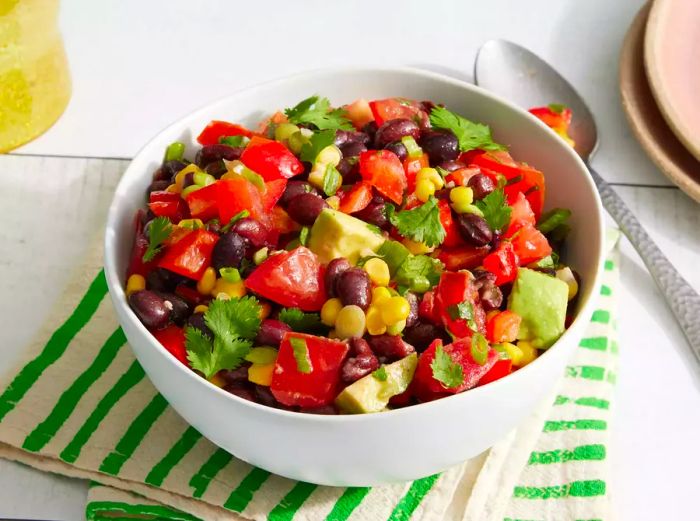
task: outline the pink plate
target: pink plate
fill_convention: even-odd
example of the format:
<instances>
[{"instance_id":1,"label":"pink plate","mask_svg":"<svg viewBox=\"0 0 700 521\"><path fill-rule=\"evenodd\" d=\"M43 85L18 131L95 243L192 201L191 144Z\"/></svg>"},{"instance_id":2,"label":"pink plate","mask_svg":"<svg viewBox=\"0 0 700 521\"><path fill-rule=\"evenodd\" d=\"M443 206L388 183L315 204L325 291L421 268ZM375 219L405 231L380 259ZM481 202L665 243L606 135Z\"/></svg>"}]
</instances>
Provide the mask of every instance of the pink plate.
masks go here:
<instances>
[{"instance_id":1,"label":"pink plate","mask_svg":"<svg viewBox=\"0 0 700 521\"><path fill-rule=\"evenodd\" d=\"M664 117L682 144L700 161L700 0L655 0L652 5L646 32L644 56L647 74L653 94Z\"/></svg>"}]
</instances>

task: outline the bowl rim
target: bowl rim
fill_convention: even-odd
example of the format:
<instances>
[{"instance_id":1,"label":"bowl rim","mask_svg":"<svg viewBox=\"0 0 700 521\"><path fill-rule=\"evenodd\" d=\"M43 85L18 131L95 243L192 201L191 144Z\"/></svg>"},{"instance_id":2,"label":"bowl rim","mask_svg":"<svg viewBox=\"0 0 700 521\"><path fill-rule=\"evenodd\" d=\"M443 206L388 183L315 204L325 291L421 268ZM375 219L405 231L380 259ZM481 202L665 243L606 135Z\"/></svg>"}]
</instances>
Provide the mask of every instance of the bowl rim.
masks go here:
<instances>
[{"instance_id":1,"label":"bowl rim","mask_svg":"<svg viewBox=\"0 0 700 521\"><path fill-rule=\"evenodd\" d=\"M320 422L328 424L370 421L389 421L401 415L420 414L429 407L433 409L450 407L459 400L478 400L482 394L507 385L514 385L534 371L538 360L561 345L587 322L597 294L595 290L600 282L605 256L605 229L602 204L596 187L585 164L572 148L543 122L524 109L502 97L466 81L440 73L409 66L368 66L359 65L316 68L272 79L243 88L204 104L192 111L179 117L157 133L143 145L132 159L117 185L108 211L104 239L104 270L110 296L120 321L126 318L153 348L159 351L166 363L176 366L175 370L186 373L188 378L193 379L228 400L232 400L238 406L249 407L263 414L306 422ZM579 175L585 175L585 182L588 186L599 223L597 236L599 249L594 279L591 283L592 290L584 302L579 304L579 310L576 317L560 338L534 361L506 377L472 389L435 400L373 414L347 414L327 415L304 413L274 408L241 398L226 391L198 375L175 358L165 348L138 319L127 303L121 275L117 271L115 266L117 237L115 231L120 205L117 197L127 179L144 172L132 172L135 163L149 146L162 135L182 125L182 121L241 96L264 87L283 87L285 83L307 77L340 74L370 75L380 73L393 73L418 77L469 90L527 118L548 131L553 139L551 146L558 147L578 165Z\"/></svg>"}]
</instances>

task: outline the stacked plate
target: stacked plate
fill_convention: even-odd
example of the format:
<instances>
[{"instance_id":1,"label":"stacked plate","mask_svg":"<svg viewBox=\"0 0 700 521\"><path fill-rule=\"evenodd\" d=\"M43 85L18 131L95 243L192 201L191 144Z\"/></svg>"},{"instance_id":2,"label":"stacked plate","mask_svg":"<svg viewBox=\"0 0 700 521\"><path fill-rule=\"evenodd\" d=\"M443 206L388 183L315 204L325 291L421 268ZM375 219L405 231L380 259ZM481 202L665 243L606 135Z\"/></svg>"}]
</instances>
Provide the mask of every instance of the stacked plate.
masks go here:
<instances>
[{"instance_id":1,"label":"stacked plate","mask_svg":"<svg viewBox=\"0 0 700 521\"><path fill-rule=\"evenodd\" d=\"M620 59L620 84L623 106L635 135L650 157L665 175L696 201L700 202L700 2L695 0L653 0L639 12L627 34Z\"/></svg>"}]
</instances>

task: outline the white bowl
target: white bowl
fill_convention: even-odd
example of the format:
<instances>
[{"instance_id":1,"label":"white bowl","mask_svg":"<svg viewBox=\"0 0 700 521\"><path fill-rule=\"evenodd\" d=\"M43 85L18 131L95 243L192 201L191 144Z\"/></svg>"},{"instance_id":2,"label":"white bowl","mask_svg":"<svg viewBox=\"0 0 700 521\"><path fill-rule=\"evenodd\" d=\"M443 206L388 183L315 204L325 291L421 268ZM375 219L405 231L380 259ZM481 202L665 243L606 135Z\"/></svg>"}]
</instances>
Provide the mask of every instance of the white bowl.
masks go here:
<instances>
[{"instance_id":1,"label":"white bowl","mask_svg":"<svg viewBox=\"0 0 700 521\"><path fill-rule=\"evenodd\" d=\"M458 80L430 72L403 68L399 69L337 69L308 72L243 90L194 112L163 130L140 151L121 179L109 211L105 240L105 268L110 294L129 344L154 385L185 420L216 444L245 461L282 476L324 485L363 486L409 480L433 474L483 452L514 428L544 399L564 372L565 364L580 338L589 316L603 261L604 235L601 206L596 190L581 159L565 143L532 115L483 90ZM144 205L144 194L169 142L183 141L192 155L196 149L195 137L212 118L255 126L263 117L280 108L291 106L314 93L329 97L335 105L361 98L376 99L398 96L444 103L448 108L471 119L490 125L497 141L508 145L514 157L540 169L546 174L546 207L567 207L573 211L566 260L580 273L582 280L577 318L557 343L530 365L503 379L455 396L384 413L350 416L321 416L283 411L259 405L231 395L196 375L171 356L152 336L128 307L123 286L133 235L134 213Z\"/></svg>"}]
</instances>

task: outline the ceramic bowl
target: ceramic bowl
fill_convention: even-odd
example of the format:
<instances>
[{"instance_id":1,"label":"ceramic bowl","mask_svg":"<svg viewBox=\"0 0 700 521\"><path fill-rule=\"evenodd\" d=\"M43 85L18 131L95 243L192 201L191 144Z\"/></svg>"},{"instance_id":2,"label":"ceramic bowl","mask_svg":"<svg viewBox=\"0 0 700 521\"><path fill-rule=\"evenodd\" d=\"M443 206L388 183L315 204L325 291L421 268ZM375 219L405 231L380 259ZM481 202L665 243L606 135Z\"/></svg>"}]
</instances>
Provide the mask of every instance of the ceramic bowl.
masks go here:
<instances>
[{"instance_id":1,"label":"ceramic bowl","mask_svg":"<svg viewBox=\"0 0 700 521\"><path fill-rule=\"evenodd\" d=\"M164 129L138 153L121 179L109 211L105 240L105 270L110 293L120 322L133 351L154 385L185 420L211 441L245 461L282 476L324 485L363 486L410 480L436 473L483 452L523 421L551 391L564 372L567 360L579 341L590 314L603 262L604 231L600 200L584 164L568 146L536 118L508 102L468 83L430 72L403 68L399 69L338 69L309 72L244 90L199 109ZM283 411L253 403L230 394L199 377L172 357L154 338L128 307L123 286L133 235L133 222L136 211L143 206L145 192L169 142L183 141L192 155L197 147L194 137L213 118L255 126L262 118L280 108L291 106L314 93L329 97L334 105L362 98L375 99L399 96L438 102L473 120L489 124L497 141L508 145L514 157L540 169L546 174L546 207L568 207L573 213L565 260L582 275L577 318L559 341L533 363L503 379L448 398L384 413L348 416L321 416Z\"/></svg>"}]
</instances>

